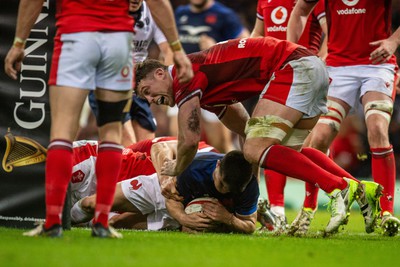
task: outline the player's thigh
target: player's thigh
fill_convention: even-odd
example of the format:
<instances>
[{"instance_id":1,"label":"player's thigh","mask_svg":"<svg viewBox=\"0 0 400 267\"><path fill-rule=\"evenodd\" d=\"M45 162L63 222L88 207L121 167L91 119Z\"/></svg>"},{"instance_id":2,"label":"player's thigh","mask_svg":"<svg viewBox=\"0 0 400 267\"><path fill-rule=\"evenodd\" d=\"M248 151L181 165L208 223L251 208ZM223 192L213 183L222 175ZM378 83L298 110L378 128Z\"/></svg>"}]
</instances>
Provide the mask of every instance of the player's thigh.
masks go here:
<instances>
[{"instance_id":1,"label":"player's thigh","mask_svg":"<svg viewBox=\"0 0 400 267\"><path fill-rule=\"evenodd\" d=\"M260 99L257 104L255 108L251 117L254 118L258 117L271 116L271 115L276 116L289 121L294 125L295 124L303 117L303 113L295 109L276 102L268 99Z\"/></svg>"},{"instance_id":2,"label":"player's thigh","mask_svg":"<svg viewBox=\"0 0 400 267\"><path fill-rule=\"evenodd\" d=\"M123 212L140 212L140 210L128 200L125 196L121 187L121 183L117 183L114 197L113 206L113 210Z\"/></svg>"},{"instance_id":3,"label":"player's thigh","mask_svg":"<svg viewBox=\"0 0 400 267\"><path fill-rule=\"evenodd\" d=\"M61 139L68 140L72 141L76 134L78 127L79 120L82 108L87 95L89 91L83 89L71 87L59 86L51 86L50 89L51 122L51 139Z\"/></svg>"}]
</instances>

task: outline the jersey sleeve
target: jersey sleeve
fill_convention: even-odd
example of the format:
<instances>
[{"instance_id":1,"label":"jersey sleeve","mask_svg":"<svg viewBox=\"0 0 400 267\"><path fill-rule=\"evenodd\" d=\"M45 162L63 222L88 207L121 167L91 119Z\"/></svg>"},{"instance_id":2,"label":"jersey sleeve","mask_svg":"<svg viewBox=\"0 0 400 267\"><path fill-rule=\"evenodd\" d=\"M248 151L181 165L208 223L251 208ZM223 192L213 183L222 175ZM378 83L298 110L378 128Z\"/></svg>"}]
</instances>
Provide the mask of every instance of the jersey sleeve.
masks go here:
<instances>
[{"instance_id":1,"label":"jersey sleeve","mask_svg":"<svg viewBox=\"0 0 400 267\"><path fill-rule=\"evenodd\" d=\"M325 0L320 0L314 8L313 11L313 15L319 20L324 17L326 16L325 9Z\"/></svg>"},{"instance_id":2,"label":"jersey sleeve","mask_svg":"<svg viewBox=\"0 0 400 267\"><path fill-rule=\"evenodd\" d=\"M255 177L253 177L242 194L240 196L238 202L235 206L235 213L241 215L250 215L257 211L257 206L259 195L259 189L257 181Z\"/></svg>"},{"instance_id":3,"label":"jersey sleeve","mask_svg":"<svg viewBox=\"0 0 400 267\"><path fill-rule=\"evenodd\" d=\"M261 20L264 21L263 10L262 0L258 0L257 4L257 8L256 17Z\"/></svg>"},{"instance_id":4,"label":"jersey sleeve","mask_svg":"<svg viewBox=\"0 0 400 267\"><path fill-rule=\"evenodd\" d=\"M195 70L195 74L192 80L188 83L184 84L180 84L178 80L174 78L174 82L173 80L175 91L175 102L177 105L179 107L187 101L193 98L193 97L197 97L202 98L203 92L206 88L208 84L208 81L206 75L202 72L198 71L196 72Z\"/></svg>"}]
</instances>

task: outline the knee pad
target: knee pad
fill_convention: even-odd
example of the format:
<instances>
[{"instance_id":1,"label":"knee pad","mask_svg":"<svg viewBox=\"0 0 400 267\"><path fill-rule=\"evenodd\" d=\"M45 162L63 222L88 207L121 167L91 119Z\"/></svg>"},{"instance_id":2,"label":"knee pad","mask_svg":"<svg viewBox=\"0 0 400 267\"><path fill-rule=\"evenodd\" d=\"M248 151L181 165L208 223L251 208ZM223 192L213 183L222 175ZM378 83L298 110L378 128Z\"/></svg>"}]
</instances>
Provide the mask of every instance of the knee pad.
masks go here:
<instances>
[{"instance_id":1,"label":"knee pad","mask_svg":"<svg viewBox=\"0 0 400 267\"><path fill-rule=\"evenodd\" d=\"M321 115L320 119L319 119L318 123L321 123L326 124L331 126L336 130L334 131L338 131L340 130L340 126L342 122L346 115L345 109L339 104L336 102L329 100L327 102L328 109L328 113Z\"/></svg>"},{"instance_id":2,"label":"knee pad","mask_svg":"<svg viewBox=\"0 0 400 267\"><path fill-rule=\"evenodd\" d=\"M129 112L131 101L130 99L126 99L118 102L107 102L99 100L97 100L98 109L98 113L96 117L97 124L98 128L108 123L115 122L122 122L127 112Z\"/></svg>"},{"instance_id":3,"label":"knee pad","mask_svg":"<svg viewBox=\"0 0 400 267\"><path fill-rule=\"evenodd\" d=\"M277 139L280 141L282 141L288 133L292 131L293 124L289 121L274 115L267 115L267 116L251 118L247 121L245 129L246 138L253 138L264 137Z\"/></svg>"},{"instance_id":4,"label":"knee pad","mask_svg":"<svg viewBox=\"0 0 400 267\"><path fill-rule=\"evenodd\" d=\"M367 103L364 108L365 119L366 121L368 117L373 114L377 114L382 116L389 122L390 122L393 111L393 105L392 101L388 100L376 100Z\"/></svg>"},{"instance_id":5,"label":"knee pad","mask_svg":"<svg viewBox=\"0 0 400 267\"><path fill-rule=\"evenodd\" d=\"M291 147L301 146L303 145L305 140L308 136L310 134L311 130L307 129L293 129L293 131L284 138L281 144L286 146Z\"/></svg>"}]
</instances>

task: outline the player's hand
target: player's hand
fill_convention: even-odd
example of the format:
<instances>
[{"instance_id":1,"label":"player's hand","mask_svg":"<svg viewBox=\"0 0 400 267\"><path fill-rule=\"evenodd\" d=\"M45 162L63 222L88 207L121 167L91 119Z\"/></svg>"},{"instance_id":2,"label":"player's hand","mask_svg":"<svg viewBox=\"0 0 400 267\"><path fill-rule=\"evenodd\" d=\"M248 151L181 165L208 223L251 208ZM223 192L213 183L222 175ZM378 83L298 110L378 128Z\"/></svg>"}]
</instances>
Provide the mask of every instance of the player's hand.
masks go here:
<instances>
[{"instance_id":1,"label":"player's hand","mask_svg":"<svg viewBox=\"0 0 400 267\"><path fill-rule=\"evenodd\" d=\"M397 43L389 38L383 40L375 41L370 43L371 46L377 46L377 47L370 55L370 60L371 60L373 64L379 64L387 62L395 52L397 48Z\"/></svg>"},{"instance_id":2,"label":"player's hand","mask_svg":"<svg viewBox=\"0 0 400 267\"><path fill-rule=\"evenodd\" d=\"M186 83L190 81L193 77L194 76L192 68L192 64L183 50L178 50L180 51L174 51L173 56L174 63L177 71L178 77L180 83Z\"/></svg>"},{"instance_id":3,"label":"player's hand","mask_svg":"<svg viewBox=\"0 0 400 267\"><path fill-rule=\"evenodd\" d=\"M168 160L164 162L162 167L161 168L161 175L172 176L176 176L179 174L176 171L176 160Z\"/></svg>"},{"instance_id":4,"label":"player's hand","mask_svg":"<svg viewBox=\"0 0 400 267\"><path fill-rule=\"evenodd\" d=\"M202 212L209 218L216 222L224 223L225 224L229 224L231 219L232 219L232 213L229 212L220 202L216 201L214 202L206 203L202 204L202 208L203 208Z\"/></svg>"},{"instance_id":5,"label":"player's hand","mask_svg":"<svg viewBox=\"0 0 400 267\"><path fill-rule=\"evenodd\" d=\"M16 80L18 72L20 72L21 69L21 65L24 57L24 49L15 47L11 47L5 59L4 69L6 74L13 79Z\"/></svg>"},{"instance_id":6,"label":"player's hand","mask_svg":"<svg viewBox=\"0 0 400 267\"><path fill-rule=\"evenodd\" d=\"M177 189L176 188L176 177L168 177L168 178L163 180L161 183L161 193L165 198L170 199L181 202L182 200L183 202L183 197L179 195L179 193Z\"/></svg>"},{"instance_id":7,"label":"player's hand","mask_svg":"<svg viewBox=\"0 0 400 267\"><path fill-rule=\"evenodd\" d=\"M203 34L200 36L199 43L200 50L205 50L216 44L216 40L211 37L205 34Z\"/></svg>"},{"instance_id":8,"label":"player's hand","mask_svg":"<svg viewBox=\"0 0 400 267\"><path fill-rule=\"evenodd\" d=\"M200 212L194 212L196 213L188 214L186 215L184 221L181 222L183 226L183 231L191 232L196 231L202 232L211 231L217 227L218 225L213 222L213 220L207 217L204 213Z\"/></svg>"}]
</instances>

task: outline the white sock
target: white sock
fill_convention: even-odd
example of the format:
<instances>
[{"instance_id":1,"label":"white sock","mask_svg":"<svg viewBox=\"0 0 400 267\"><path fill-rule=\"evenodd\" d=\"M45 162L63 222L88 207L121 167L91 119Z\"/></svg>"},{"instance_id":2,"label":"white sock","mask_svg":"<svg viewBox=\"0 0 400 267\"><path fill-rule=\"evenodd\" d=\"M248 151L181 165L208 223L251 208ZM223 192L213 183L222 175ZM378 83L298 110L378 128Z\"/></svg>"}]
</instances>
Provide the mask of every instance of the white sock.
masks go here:
<instances>
[{"instance_id":1,"label":"white sock","mask_svg":"<svg viewBox=\"0 0 400 267\"><path fill-rule=\"evenodd\" d=\"M270 210L276 215L281 217L285 217L285 208L282 206L271 206Z\"/></svg>"}]
</instances>

